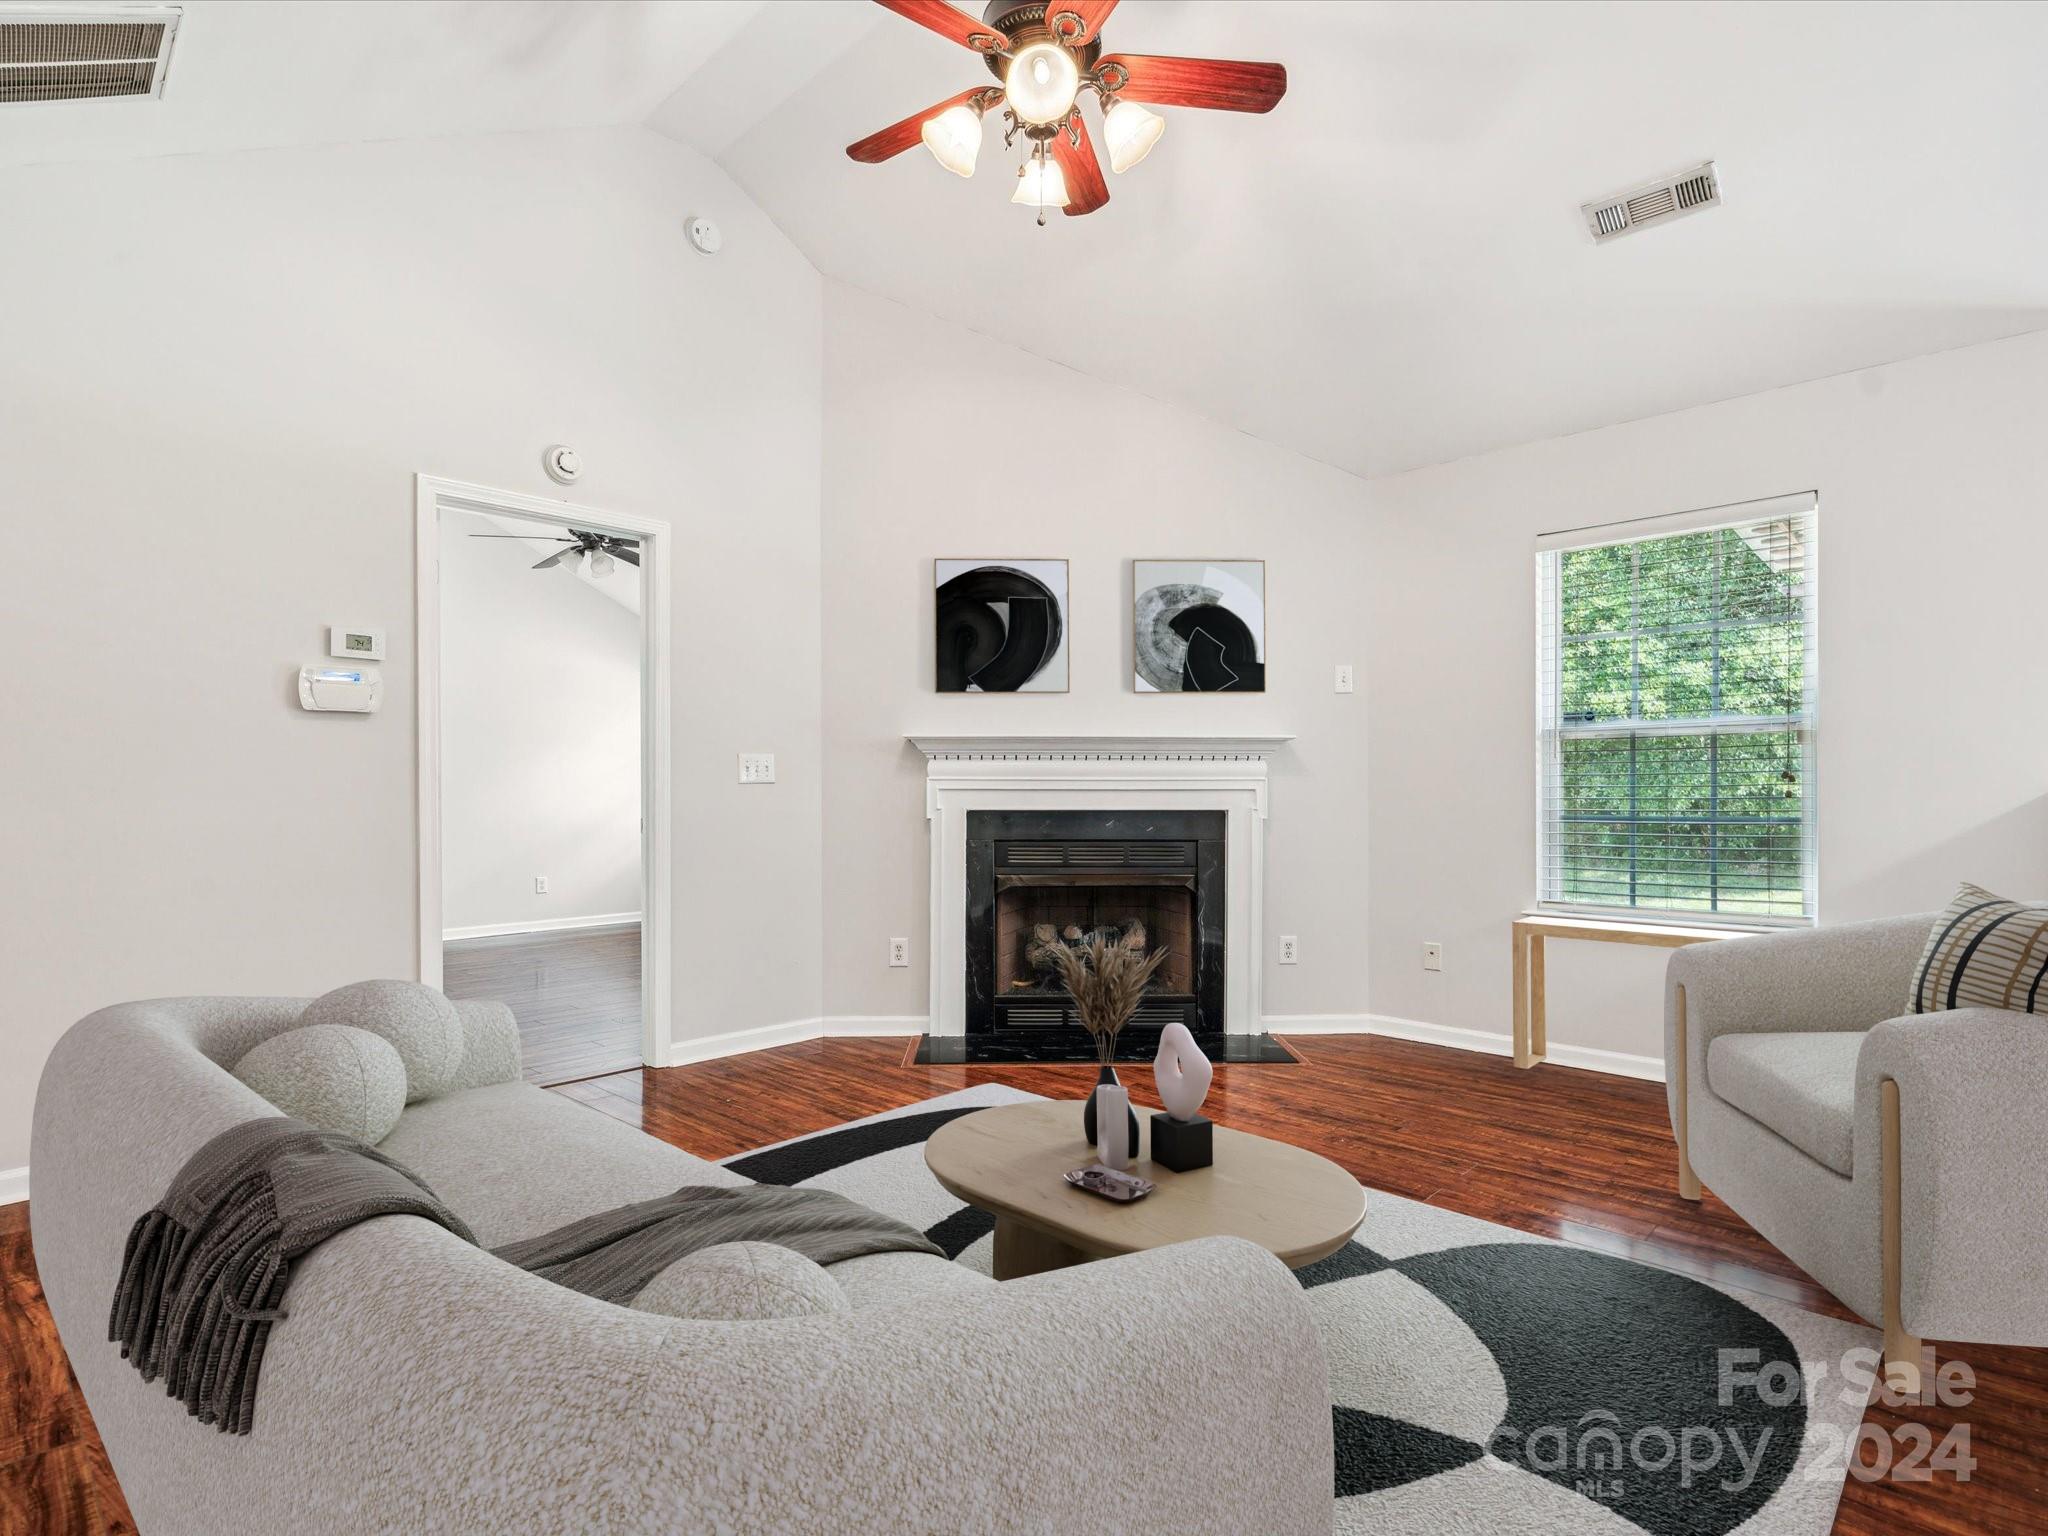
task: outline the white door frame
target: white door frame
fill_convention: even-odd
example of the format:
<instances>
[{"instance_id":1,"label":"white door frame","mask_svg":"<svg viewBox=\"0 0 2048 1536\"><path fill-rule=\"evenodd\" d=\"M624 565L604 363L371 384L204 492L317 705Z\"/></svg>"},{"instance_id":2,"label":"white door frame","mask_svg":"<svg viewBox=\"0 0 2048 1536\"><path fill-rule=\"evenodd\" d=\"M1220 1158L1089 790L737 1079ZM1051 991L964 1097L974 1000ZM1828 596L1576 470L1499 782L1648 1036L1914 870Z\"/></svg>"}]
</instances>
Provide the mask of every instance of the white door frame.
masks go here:
<instances>
[{"instance_id":1,"label":"white door frame","mask_svg":"<svg viewBox=\"0 0 2048 1536\"><path fill-rule=\"evenodd\" d=\"M630 535L640 540L642 565L641 688L642 1055L645 1065L666 1066L671 1058L671 712L670 525L665 520L589 509L563 502L421 474L416 476L416 631L418 898L418 971L421 982L438 988L442 983L443 891L441 792L441 611L439 577L440 519L443 511L498 514L556 525Z\"/></svg>"}]
</instances>

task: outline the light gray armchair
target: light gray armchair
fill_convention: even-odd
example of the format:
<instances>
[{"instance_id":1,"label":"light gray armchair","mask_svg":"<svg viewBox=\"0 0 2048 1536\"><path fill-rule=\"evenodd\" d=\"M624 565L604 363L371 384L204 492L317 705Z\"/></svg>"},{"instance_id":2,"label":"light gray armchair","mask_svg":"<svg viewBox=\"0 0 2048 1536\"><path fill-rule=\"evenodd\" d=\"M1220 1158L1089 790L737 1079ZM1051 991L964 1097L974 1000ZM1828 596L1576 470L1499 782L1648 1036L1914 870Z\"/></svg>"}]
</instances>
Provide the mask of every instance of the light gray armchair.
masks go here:
<instances>
[{"instance_id":1,"label":"light gray armchair","mask_svg":"<svg viewBox=\"0 0 2048 1536\"><path fill-rule=\"evenodd\" d=\"M1680 1194L1700 1199L1701 1182L1854 1311L1884 1329L1887 1379L1897 1389L1917 1393L1925 1338L2048 1345L2048 1018L1984 1007L1905 1015L1911 980L1934 914L1698 944L1672 954L1666 980L1667 1097L1678 1145Z\"/></svg>"}]
</instances>

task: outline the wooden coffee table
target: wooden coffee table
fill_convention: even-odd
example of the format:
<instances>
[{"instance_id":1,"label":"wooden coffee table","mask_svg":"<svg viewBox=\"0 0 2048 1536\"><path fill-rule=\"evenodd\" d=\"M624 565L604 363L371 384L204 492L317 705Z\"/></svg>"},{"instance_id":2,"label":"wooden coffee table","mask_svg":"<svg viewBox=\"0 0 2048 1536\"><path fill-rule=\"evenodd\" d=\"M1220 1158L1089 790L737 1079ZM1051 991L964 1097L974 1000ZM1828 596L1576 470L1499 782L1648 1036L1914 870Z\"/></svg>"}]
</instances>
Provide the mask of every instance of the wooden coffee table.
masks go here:
<instances>
[{"instance_id":1,"label":"wooden coffee table","mask_svg":"<svg viewBox=\"0 0 2048 1536\"><path fill-rule=\"evenodd\" d=\"M1332 1254L1350 1238L1365 1215L1365 1193L1358 1181L1333 1162L1297 1146L1216 1126L1213 1167L1178 1173L1140 1157L1130 1170L1158 1185L1154 1192L1133 1204L1118 1203L1067 1185L1061 1175L1096 1160L1083 1135L1080 1101L1039 1101L993 1107L951 1120L925 1142L926 1163L943 1188L995 1216L994 1273L998 1281L1206 1236L1242 1236L1268 1249L1294 1269ZM1140 1114L1140 1152L1149 1151L1149 1118Z\"/></svg>"}]
</instances>

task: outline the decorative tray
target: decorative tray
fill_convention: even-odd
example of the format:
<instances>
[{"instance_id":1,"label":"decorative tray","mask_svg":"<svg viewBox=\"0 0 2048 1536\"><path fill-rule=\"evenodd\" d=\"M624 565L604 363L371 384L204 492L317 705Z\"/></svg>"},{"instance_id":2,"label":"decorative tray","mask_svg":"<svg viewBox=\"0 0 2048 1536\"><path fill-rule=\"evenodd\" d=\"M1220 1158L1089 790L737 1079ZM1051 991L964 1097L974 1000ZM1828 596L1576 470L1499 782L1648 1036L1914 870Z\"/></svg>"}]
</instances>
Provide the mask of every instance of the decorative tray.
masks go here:
<instances>
[{"instance_id":1,"label":"decorative tray","mask_svg":"<svg viewBox=\"0 0 2048 1536\"><path fill-rule=\"evenodd\" d=\"M1117 1202L1126 1203L1140 1199L1154 1190L1155 1183L1125 1171L1112 1170L1099 1162L1085 1167L1069 1171L1063 1175L1065 1181L1079 1188Z\"/></svg>"}]
</instances>

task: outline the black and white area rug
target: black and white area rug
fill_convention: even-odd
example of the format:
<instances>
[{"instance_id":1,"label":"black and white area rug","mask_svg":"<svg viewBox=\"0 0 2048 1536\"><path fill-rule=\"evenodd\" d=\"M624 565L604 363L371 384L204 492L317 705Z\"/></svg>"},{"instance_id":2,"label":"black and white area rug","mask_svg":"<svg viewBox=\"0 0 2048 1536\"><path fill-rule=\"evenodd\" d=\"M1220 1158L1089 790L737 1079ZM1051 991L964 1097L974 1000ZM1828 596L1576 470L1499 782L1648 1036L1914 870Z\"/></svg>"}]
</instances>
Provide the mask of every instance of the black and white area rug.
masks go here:
<instances>
[{"instance_id":1,"label":"black and white area rug","mask_svg":"<svg viewBox=\"0 0 2048 1536\"><path fill-rule=\"evenodd\" d=\"M1299 1272L1332 1372L1338 1533L1498 1536L1648 1532L1655 1536L1819 1536L1831 1527L1876 1364L1877 1334L1788 1304L1373 1191L1364 1224L1344 1250ZM760 1182L828 1188L920 1227L959 1264L990 1272L993 1218L946 1193L924 1167L922 1142L942 1124L975 1108L1036 1097L1001 1085L983 1085L733 1158L725 1165Z\"/></svg>"}]
</instances>

